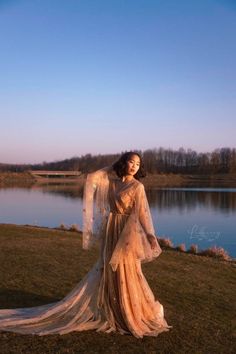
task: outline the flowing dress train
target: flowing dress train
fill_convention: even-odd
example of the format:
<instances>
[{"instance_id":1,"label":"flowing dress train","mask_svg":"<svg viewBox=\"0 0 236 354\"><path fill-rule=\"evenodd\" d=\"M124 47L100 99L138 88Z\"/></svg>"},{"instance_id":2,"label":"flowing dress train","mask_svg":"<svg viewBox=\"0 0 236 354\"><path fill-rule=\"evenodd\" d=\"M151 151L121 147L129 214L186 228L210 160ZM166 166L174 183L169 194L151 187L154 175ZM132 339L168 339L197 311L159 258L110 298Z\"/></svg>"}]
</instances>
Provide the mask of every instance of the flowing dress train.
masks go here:
<instances>
[{"instance_id":1,"label":"flowing dress train","mask_svg":"<svg viewBox=\"0 0 236 354\"><path fill-rule=\"evenodd\" d=\"M6 331L24 334L46 335L51 334L64 334L73 331L95 330L108 333L116 331L122 334L131 334L139 339L145 336L157 336L160 332L168 331L173 327L168 325L164 317L164 310L162 305L154 296L142 272L141 265L142 257L137 256L147 241L143 238L137 238L137 223L133 211L138 202L140 195L145 196L143 186L140 182L134 179L128 182L123 182L113 176L109 182L108 199L109 211L102 229L99 258L92 268L70 293L66 297L59 301L45 305L26 308L6 309L0 309L0 331ZM139 209L140 223L138 227L140 232L147 227L147 219L142 217L142 209ZM143 212L147 212L148 205ZM161 253L160 247L157 254Z\"/></svg>"}]
</instances>

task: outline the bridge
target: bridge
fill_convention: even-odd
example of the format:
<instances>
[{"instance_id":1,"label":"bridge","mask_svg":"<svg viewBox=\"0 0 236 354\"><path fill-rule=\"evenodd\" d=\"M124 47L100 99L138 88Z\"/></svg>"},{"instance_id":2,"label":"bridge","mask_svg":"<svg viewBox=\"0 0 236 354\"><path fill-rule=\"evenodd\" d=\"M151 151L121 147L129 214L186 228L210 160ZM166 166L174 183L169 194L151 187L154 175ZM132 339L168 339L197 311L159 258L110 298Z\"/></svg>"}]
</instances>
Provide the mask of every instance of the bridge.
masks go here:
<instances>
[{"instance_id":1,"label":"bridge","mask_svg":"<svg viewBox=\"0 0 236 354\"><path fill-rule=\"evenodd\" d=\"M56 171L38 170L29 170L29 173L35 177L38 178L76 178L83 174L79 171Z\"/></svg>"}]
</instances>

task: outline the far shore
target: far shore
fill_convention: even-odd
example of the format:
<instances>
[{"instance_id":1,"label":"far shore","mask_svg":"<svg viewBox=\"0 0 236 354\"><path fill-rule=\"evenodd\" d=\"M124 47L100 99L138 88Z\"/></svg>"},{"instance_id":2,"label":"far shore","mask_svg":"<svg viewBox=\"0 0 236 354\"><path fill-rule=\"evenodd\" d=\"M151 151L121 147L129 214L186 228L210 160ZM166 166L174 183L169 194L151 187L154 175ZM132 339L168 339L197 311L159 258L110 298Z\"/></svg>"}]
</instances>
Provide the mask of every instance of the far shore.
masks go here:
<instances>
[{"instance_id":1,"label":"far shore","mask_svg":"<svg viewBox=\"0 0 236 354\"><path fill-rule=\"evenodd\" d=\"M189 174L189 175L169 173L170 174L159 173L161 174L148 174L145 178L141 180L144 185L148 188L169 187L219 187L232 188L236 187L236 174L221 174L203 175L199 175ZM35 184L48 184L52 183L67 184L78 184L81 188L85 181L86 175L82 175L76 178L36 178L27 172L0 172L0 187L20 186L25 187L29 187Z\"/></svg>"}]
</instances>

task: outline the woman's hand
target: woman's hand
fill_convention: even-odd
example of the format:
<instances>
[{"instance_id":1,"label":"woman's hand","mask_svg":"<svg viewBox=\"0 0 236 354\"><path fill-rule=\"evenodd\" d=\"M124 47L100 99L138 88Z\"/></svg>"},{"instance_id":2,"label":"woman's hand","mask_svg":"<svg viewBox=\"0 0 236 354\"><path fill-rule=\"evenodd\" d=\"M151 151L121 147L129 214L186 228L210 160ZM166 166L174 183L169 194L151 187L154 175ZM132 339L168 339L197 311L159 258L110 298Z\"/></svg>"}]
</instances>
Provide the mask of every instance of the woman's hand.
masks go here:
<instances>
[{"instance_id":1,"label":"woman's hand","mask_svg":"<svg viewBox=\"0 0 236 354\"><path fill-rule=\"evenodd\" d=\"M152 249L155 249L157 245L157 240L155 235L151 234L147 234L147 238L150 244Z\"/></svg>"}]
</instances>

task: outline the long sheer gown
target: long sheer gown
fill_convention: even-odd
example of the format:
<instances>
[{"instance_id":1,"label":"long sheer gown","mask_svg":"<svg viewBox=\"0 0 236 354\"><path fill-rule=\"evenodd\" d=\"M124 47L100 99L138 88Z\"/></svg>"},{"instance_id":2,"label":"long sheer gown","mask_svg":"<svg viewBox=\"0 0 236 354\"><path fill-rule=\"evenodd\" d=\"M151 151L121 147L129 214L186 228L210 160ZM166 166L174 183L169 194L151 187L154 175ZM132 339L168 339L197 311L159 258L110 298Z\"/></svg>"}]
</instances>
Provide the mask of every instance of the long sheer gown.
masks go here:
<instances>
[{"instance_id":1,"label":"long sheer gown","mask_svg":"<svg viewBox=\"0 0 236 354\"><path fill-rule=\"evenodd\" d=\"M0 310L0 330L25 334L45 335L52 334L64 334L73 331L95 330L109 333L115 331L121 334L131 334L139 339L145 336L156 336L162 332L167 331L173 327L168 325L164 317L164 310L162 305L154 296L142 272L141 263L152 260L160 254L161 250L156 239L156 248L152 250L147 239L147 233L154 233L150 212L145 193L142 183L134 179L128 182L122 182L109 167L88 175L85 189L84 204L84 223L83 244L85 249L91 248L88 243L99 242L100 248L99 258L92 268L70 293L60 301L45 305L27 308L6 309ZM93 223L98 221L97 235Z\"/></svg>"}]
</instances>

